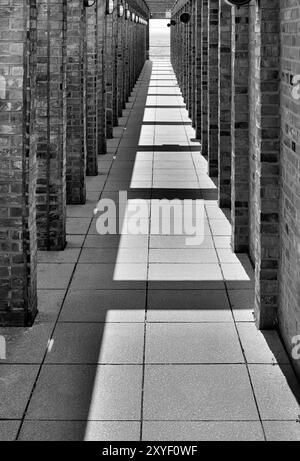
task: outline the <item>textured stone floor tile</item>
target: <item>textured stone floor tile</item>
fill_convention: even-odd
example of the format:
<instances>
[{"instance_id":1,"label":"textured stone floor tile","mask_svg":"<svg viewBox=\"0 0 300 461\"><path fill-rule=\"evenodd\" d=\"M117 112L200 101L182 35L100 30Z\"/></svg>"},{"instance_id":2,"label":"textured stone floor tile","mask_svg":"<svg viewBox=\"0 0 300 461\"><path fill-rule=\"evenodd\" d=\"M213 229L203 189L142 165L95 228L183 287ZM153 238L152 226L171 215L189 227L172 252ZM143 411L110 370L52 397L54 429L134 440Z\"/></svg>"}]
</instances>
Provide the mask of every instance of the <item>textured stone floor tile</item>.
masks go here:
<instances>
[{"instance_id":1,"label":"textured stone floor tile","mask_svg":"<svg viewBox=\"0 0 300 461\"><path fill-rule=\"evenodd\" d=\"M153 216L151 220L150 233L153 236L180 236L185 237L190 239L186 243L186 247L187 249L196 247L204 243L206 237L211 235L208 225L207 221L201 222L201 228L199 224L197 231L197 235L195 235L195 231L196 230L192 229L192 236L190 231L185 229L186 228L182 219L164 218L159 217L154 219ZM192 221L190 225L193 225Z\"/></svg>"},{"instance_id":2,"label":"textured stone floor tile","mask_svg":"<svg viewBox=\"0 0 300 461\"><path fill-rule=\"evenodd\" d=\"M187 292L179 290L148 290L147 317L148 322L233 322L233 317L229 305L225 290L190 290Z\"/></svg>"},{"instance_id":3,"label":"textured stone floor tile","mask_svg":"<svg viewBox=\"0 0 300 461\"><path fill-rule=\"evenodd\" d=\"M218 203L210 203L206 202L205 206L208 217L213 220L222 220L227 221L227 209L221 209L218 205Z\"/></svg>"},{"instance_id":4,"label":"textured stone floor tile","mask_svg":"<svg viewBox=\"0 0 300 461\"><path fill-rule=\"evenodd\" d=\"M221 265L222 271L228 290L235 290L235 289L239 290L248 289L254 289L254 279L253 270L245 264L237 263L239 264L231 264L223 263Z\"/></svg>"},{"instance_id":5,"label":"textured stone floor tile","mask_svg":"<svg viewBox=\"0 0 300 461\"><path fill-rule=\"evenodd\" d=\"M300 423L295 421L264 421L263 424L267 440L271 442L288 441L300 441Z\"/></svg>"},{"instance_id":6,"label":"textured stone floor tile","mask_svg":"<svg viewBox=\"0 0 300 461\"><path fill-rule=\"evenodd\" d=\"M139 441L140 435L140 423L131 421L130 422L124 421L51 421L25 421L22 428L19 440L24 441L95 441Z\"/></svg>"},{"instance_id":7,"label":"textured stone floor tile","mask_svg":"<svg viewBox=\"0 0 300 461\"><path fill-rule=\"evenodd\" d=\"M225 290L225 285L223 281L207 280L208 281L190 280L153 280L149 279L148 286L149 290L181 290L185 291L194 290Z\"/></svg>"},{"instance_id":8,"label":"textured stone floor tile","mask_svg":"<svg viewBox=\"0 0 300 461\"><path fill-rule=\"evenodd\" d=\"M163 249L185 249L192 248L187 245L187 236L177 235L173 236L163 235L150 235L150 248L158 249L162 248ZM213 249L214 247L213 241L211 235L205 235L201 244L191 247L196 250L197 249Z\"/></svg>"},{"instance_id":9,"label":"textured stone floor tile","mask_svg":"<svg viewBox=\"0 0 300 461\"><path fill-rule=\"evenodd\" d=\"M7 364L9 365L0 364L0 393L1 397L0 402L0 419L21 419L25 410L33 386L38 372L39 366L35 365L15 365Z\"/></svg>"},{"instance_id":10,"label":"textured stone floor tile","mask_svg":"<svg viewBox=\"0 0 300 461\"><path fill-rule=\"evenodd\" d=\"M66 249L77 248L81 248L84 242L85 236L83 235L74 235L68 234L67 236Z\"/></svg>"},{"instance_id":11,"label":"textured stone floor tile","mask_svg":"<svg viewBox=\"0 0 300 461\"><path fill-rule=\"evenodd\" d=\"M91 218L73 218L69 217L71 218L67 218L66 224L67 234L78 235L85 235L88 230L89 227L91 222Z\"/></svg>"},{"instance_id":12,"label":"textured stone floor tile","mask_svg":"<svg viewBox=\"0 0 300 461\"><path fill-rule=\"evenodd\" d=\"M43 263L39 263L38 266L38 275L37 279L38 289L55 289L55 290L67 288L71 278L74 268L74 264L59 264Z\"/></svg>"},{"instance_id":13,"label":"textured stone floor tile","mask_svg":"<svg viewBox=\"0 0 300 461\"><path fill-rule=\"evenodd\" d=\"M238 264L240 264L239 254L234 253L231 249L224 249L218 248L217 251L218 257L221 263Z\"/></svg>"},{"instance_id":14,"label":"textured stone floor tile","mask_svg":"<svg viewBox=\"0 0 300 461\"><path fill-rule=\"evenodd\" d=\"M67 248L63 251L39 251L38 254L38 262L41 263L73 263L77 262L80 252L80 248Z\"/></svg>"},{"instance_id":15,"label":"textured stone floor tile","mask_svg":"<svg viewBox=\"0 0 300 461\"><path fill-rule=\"evenodd\" d=\"M239 323L237 326L240 339L241 339L242 346L245 352L246 359L248 363L277 363L290 364L289 359L287 355L277 332L275 331L259 331L254 323Z\"/></svg>"},{"instance_id":16,"label":"textured stone floor tile","mask_svg":"<svg viewBox=\"0 0 300 461\"><path fill-rule=\"evenodd\" d=\"M147 325L146 334L146 363L205 363L244 363L244 359L235 328L233 324L221 323L216 324L212 323L203 324L197 323L152 323Z\"/></svg>"},{"instance_id":17,"label":"textured stone floor tile","mask_svg":"<svg viewBox=\"0 0 300 461\"><path fill-rule=\"evenodd\" d=\"M69 322L144 322L145 316L146 294L146 290L120 290L116 291L110 290L92 290L74 291L70 290L67 295L59 320Z\"/></svg>"},{"instance_id":18,"label":"textured stone floor tile","mask_svg":"<svg viewBox=\"0 0 300 461\"><path fill-rule=\"evenodd\" d=\"M82 263L142 263L147 262L148 258L148 249L146 245L144 248L126 248L110 249L83 249L80 258L79 262Z\"/></svg>"},{"instance_id":19,"label":"textured stone floor tile","mask_svg":"<svg viewBox=\"0 0 300 461\"><path fill-rule=\"evenodd\" d=\"M42 362L53 328L53 323L40 324L37 320L31 328L0 328L0 336L4 337L6 341L6 360L0 360L0 363L12 363L27 364L34 363L38 364Z\"/></svg>"},{"instance_id":20,"label":"textured stone floor tile","mask_svg":"<svg viewBox=\"0 0 300 461\"><path fill-rule=\"evenodd\" d=\"M17 435L20 423L20 421L0 421L0 442L10 442L15 440Z\"/></svg>"},{"instance_id":21,"label":"textured stone floor tile","mask_svg":"<svg viewBox=\"0 0 300 461\"><path fill-rule=\"evenodd\" d=\"M54 331L53 344L46 357L46 363L64 363L93 364L97 363L128 364L139 364L143 362L144 330L144 325L141 323L110 323L106 324L102 323L59 323Z\"/></svg>"},{"instance_id":22,"label":"textured stone floor tile","mask_svg":"<svg viewBox=\"0 0 300 461\"><path fill-rule=\"evenodd\" d=\"M97 235L88 235L84 244L84 248L101 248L105 249L114 248L119 248L123 249L130 248L147 248L149 239L148 235L103 235L105 236Z\"/></svg>"},{"instance_id":23,"label":"textured stone floor tile","mask_svg":"<svg viewBox=\"0 0 300 461\"><path fill-rule=\"evenodd\" d=\"M254 322L254 289L246 290L228 290L228 295L235 319L238 322Z\"/></svg>"},{"instance_id":24,"label":"textured stone floor tile","mask_svg":"<svg viewBox=\"0 0 300 461\"><path fill-rule=\"evenodd\" d=\"M259 409L263 420L295 420L299 417L300 411L299 403L300 401L300 392L299 383L296 378L291 366L287 365L249 365L250 373Z\"/></svg>"},{"instance_id":25,"label":"textured stone floor tile","mask_svg":"<svg viewBox=\"0 0 300 461\"><path fill-rule=\"evenodd\" d=\"M86 186L87 192L100 191L101 191L105 183L106 178L103 174L103 176L91 177L87 178L87 181ZM100 166L102 166L102 164L100 161Z\"/></svg>"},{"instance_id":26,"label":"textured stone floor tile","mask_svg":"<svg viewBox=\"0 0 300 461\"><path fill-rule=\"evenodd\" d=\"M146 264L79 264L76 269L70 289L83 289L87 290L94 289L142 289L146 287L147 268Z\"/></svg>"},{"instance_id":27,"label":"textured stone floor tile","mask_svg":"<svg viewBox=\"0 0 300 461\"><path fill-rule=\"evenodd\" d=\"M62 305L65 296L66 290L38 290L38 309L39 311L37 316L36 321L43 323L47 322L52 323L56 321L58 315Z\"/></svg>"},{"instance_id":28,"label":"textured stone floor tile","mask_svg":"<svg viewBox=\"0 0 300 461\"><path fill-rule=\"evenodd\" d=\"M70 218L88 218L93 216L93 212L97 203L99 199L99 195L96 200L92 200L88 199L85 205L68 205L67 210L67 217Z\"/></svg>"},{"instance_id":29,"label":"textured stone floor tile","mask_svg":"<svg viewBox=\"0 0 300 461\"><path fill-rule=\"evenodd\" d=\"M149 280L154 281L200 281L219 281L223 280L219 265L217 264L165 264L155 264L151 263L149 266Z\"/></svg>"},{"instance_id":30,"label":"textured stone floor tile","mask_svg":"<svg viewBox=\"0 0 300 461\"><path fill-rule=\"evenodd\" d=\"M142 366L88 365L45 365L42 369L27 412L27 419L62 420L124 420L140 420L141 407Z\"/></svg>"},{"instance_id":31,"label":"textured stone floor tile","mask_svg":"<svg viewBox=\"0 0 300 461\"><path fill-rule=\"evenodd\" d=\"M109 234L112 235L129 235L133 236L138 235L149 235L149 222L148 218L131 218L127 219L123 220L115 219L110 219L109 224L109 229L107 226L107 221L105 222L99 219L95 219L93 220L89 231L89 235L99 235L101 236Z\"/></svg>"},{"instance_id":32,"label":"textured stone floor tile","mask_svg":"<svg viewBox=\"0 0 300 461\"><path fill-rule=\"evenodd\" d=\"M222 420L241 420L254 421L259 419L246 368L244 365L176 365L167 366L148 365L145 372L144 407L144 419L149 420L209 420L213 421Z\"/></svg>"},{"instance_id":33,"label":"textured stone floor tile","mask_svg":"<svg viewBox=\"0 0 300 461\"><path fill-rule=\"evenodd\" d=\"M230 249L231 247L231 237L229 236L221 236L213 235L213 238L216 248Z\"/></svg>"},{"instance_id":34,"label":"textured stone floor tile","mask_svg":"<svg viewBox=\"0 0 300 461\"><path fill-rule=\"evenodd\" d=\"M218 261L215 249L200 249L188 248L186 249L177 249L175 251L171 249L150 249L149 256L149 263L170 263L172 264L183 263L205 264L212 263L218 264Z\"/></svg>"},{"instance_id":35,"label":"textured stone floor tile","mask_svg":"<svg viewBox=\"0 0 300 461\"><path fill-rule=\"evenodd\" d=\"M230 421L220 422L216 421L212 422L196 422L150 421L144 421L143 426L143 440L146 441L229 441L263 441L264 437L260 422L238 422Z\"/></svg>"}]
</instances>

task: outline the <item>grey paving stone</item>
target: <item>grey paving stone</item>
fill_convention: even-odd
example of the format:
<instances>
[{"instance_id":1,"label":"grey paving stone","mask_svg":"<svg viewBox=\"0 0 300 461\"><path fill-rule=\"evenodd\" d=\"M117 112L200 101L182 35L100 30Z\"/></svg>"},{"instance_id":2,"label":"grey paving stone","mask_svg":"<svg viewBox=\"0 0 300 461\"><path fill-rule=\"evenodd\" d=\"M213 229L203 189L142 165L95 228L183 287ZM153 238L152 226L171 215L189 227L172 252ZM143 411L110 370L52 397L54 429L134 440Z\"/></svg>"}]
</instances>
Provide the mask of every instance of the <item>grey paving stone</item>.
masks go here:
<instances>
[{"instance_id":1,"label":"grey paving stone","mask_svg":"<svg viewBox=\"0 0 300 461\"><path fill-rule=\"evenodd\" d=\"M300 392L299 383L296 378L291 366L287 365L249 365L250 374L259 409L263 420L295 420L299 417L300 411L299 403L300 401Z\"/></svg>"},{"instance_id":2,"label":"grey paving stone","mask_svg":"<svg viewBox=\"0 0 300 461\"><path fill-rule=\"evenodd\" d=\"M173 365L169 366L147 365L145 371L144 408L144 419L149 420L209 420L213 421L224 420L236 420L255 421L259 419L247 371L245 365Z\"/></svg>"},{"instance_id":3,"label":"grey paving stone","mask_svg":"<svg viewBox=\"0 0 300 461\"><path fill-rule=\"evenodd\" d=\"M143 426L143 440L146 441L206 441L263 441L264 437L260 422L249 422L241 421L237 422L231 421L221 422L217 421L211 422L203 422L155 421L144 421Z\"/></svg>"},{"instance_id":4,"label":"grey paving stone","mask_svg":"<svg viewBox=\"0 0 300 461\"><path fill-rule=\"evenodd\" d=\"M88 235L84 244L84 248L101 248L105 249L116 248L143 248L148 247L148 242L149 238L148 235L101 235Z\"/></svg>"},{"instance_id":5,"label":"grey paving stone","mask_svg":"<svg viewBox=\"0 0 300 461\"><path fill-rule=\"evenodd\" d=\"M142 289L146 287L147 269L147 264L79 264L76 269L71 285L71 289L83 289L87 290L94 289Z\"/></svg>"},{"instance_id":6,"label":"grey paving stone","mask_svg":"<svg viewBox=\"0 0 300 461\"><path fill-rule=\"evenodd\" d=\"M80 248L68 248L68 247L63 251L39 251L38 254L38 262L41 263L73 263L77 262L80 252Z\"/></svg>"},{"instance_id":7,"label":"grey paving stone","mask_svg":"<svg viewBox=\"0 0 300 461\"><path fill-rule=\"evenodd\" d=\"M150 248L174 249L183 248L189 248L187 245L186 236L180 236L150 235ZM200 248L207 249L214 249L213 238L209 235L205 235L203 242L199 245L194 246L191 248L196 249Z\"/></svg>"},{"instance_id":8,"label":"grey paving stone","mask_svg":"<svg viewBox=\"0 0 300 461\"><path fill-rule=\"evenodd\" d=\"M128 421L140 419L141 405L142 366L88 365L45 365L42 369L28 409L27 420L91 420L95 421L102 420L121 420Z\"/></svg>"},{"instance_id":9,"label":"grey paving stone","mask_svg":"<svg viewBox=\"0 0 300 461\"><path fill-rule=\"evenodd\" d=\"M101 193L97 194L97 198L91 199L87 199L85 204L83 205L68 205L67 208L67 217L70 218L88 218L93 217L93 212L97 204L99 199L100 194Z\"/></svg>"},{"instance_id":10,"label":"grey paving stone","mask_svg":"<svg viewBox=\"0 0 300 461\"><path fill-rule=\"evenodd\" d=\"M82 217L80 218L76 218L68 217L66 221L66 224L67 234L76 235L85 235L87 232L90 225L92 216L91 217L91 218Z\"/></svg>"},{"instance_id":11,"label":"grey paving stone","mask_svg":"<svg viewBox=\"0 0 300 461\"><path fill-rule=\"evenodd\" d=\"M75 264L61 264L43 263L39 263L38 266L38 275L37 279L38 289L53 289L58 290L67 288L71 278Z\"/></svg>"},{"instance_id":12,"label":"grey paving stone","mask_svg":"<svg viewBox=\"0 0 300 461\"><path fill-rule=\"evenodd\" d=\"M17 435L20 423L20 421L0 421L0 442L10 442L15 440Z\"/></svg>"},{"instance_id":13,"label":"grey paving stone","mask_svg":"<svg viewBox=\"0 0 300 461\"><path fill-rule=\"evenodd\" d=\"M275 331L259 331L254 323L239 323L237 326L242 345L245 352L246 359L248 363L277 363L290 364L289 359L287 355L277 332Z\"/></svg>"},{"instance_id":14,"label":"grey paving stone","mask_svg":"<svg viewBox=\"0 0 300 461\"><path fill-rule=\"evenodd\" d=\"M61 323L57 325L54 333L52 349L47 354L46 359L46 363L64 363L93 364L97 363L126 364L139 364L143 363L144 332L144 324L132 323L110 323L106 324L80 323Z\"/></svg>"},{"instance_id":15,"label":"grey paving stone","mask_svg":"<svg viewBox=\"0 0 300 461\"><path fill-rule=\"evenodd\" d=\"M12 363L27 364L34 363L38 364L41 363L46 351L48 342L50 338L53 327L53 323L48 323L40 324L37 320L31 328L0 328L0 335L4 337L6 341L6 360L0 360L0 363L4 363L8 364Z\"/></svg>"},{"instance_id":16,"label":"grey paving stone","mask_svg":"<svg viewBox=\"0 0 300 461\"><path fill-rule=\"evenodd\" d=\"M149 263L169 263L173 264L184 263L205 264L218 263L216 252L214 249L196 249L192 248L188 249L176 249L176 251L169 249L150 249L149 256Z\"/></svg>"},{"instance_id":17,"label":"grey paving stone","mask_svg":"<svg viewBox=\"0 0 300 461\"><path fill-rule=\"evenodd\" d=\"M148 290L148 305L147 320L150 322L223 322L229 322L233 321L232 315L225 290L190 290L187 292L180 290Z\"/></svg>"},{"instance_id":18,"label":"grey paving stone","mask_svg":"<svg viewBox=\"0 0 300 461\"><path fill-rule=\"evenodd\" d=\"M166 280L167 281L219 281L223 280L221 272L218 264L210 264L204 265L191 263L191 264L182 263L180 264L169 264L167 263L157 264L149 263L149 280L156 281Z\"/></svg>"},{"instance_id":19,"label":"grey paving stone","mask_svg":"<svg viewBox=\"0 0 300 461\"><path fill-rule=\"evenodd\" d=\"M264 421L263 424L267 440L271 442L290 441L300 441L300 425L299 421Z\"/></svg>"},{"instance_id":20,"label":"grey paving stone","mask_svg":"<svg viewBox=\"0 0 300 461\"><path fill-rule=\"evenodd\" d=\"M67 241L66 248L81 248L84 242L85 236L83 235L74 235L68 234L67 237Z\"/></svg>"},{"instance_id":21,"label":"grey paving stone","mask_svg":"<svg viewBox=\"0 0 300 461\"><path fill-rule=\"evenodd\" d=\"M22 418L32 389L38 372L39 366L35 365L24 365L0 364L0 393L1 397L0 402L0 419L20 419Z\"/></svg>"},{"instance_id":22,"label":"grey paving stone","mask_svg":"<svg viewBox=\"0 0 300 461\"><path fill-rule=\"evenodd\" d=\"M82 263L143 263L148 261L148 249L146 245L144 248L135 248L97 249L94 248L90 249L83 249L80 258L79 262Z\"/></svg>"},{"instance_id":23,"label":"grey paving stone","mask_svg":"<svg viewBox=\"0 0 300 461\"><path fill-rule=\"evenodd\" d=\"M254 322L254 289L247 290L228 290L228 295L235 319L238 322Z\"/></svg>"},{"instance_id":24,"label":"grey paving stone","mask_svg":"<svg viewBox=\"0 0 300 461\"><path fill-rule=\"evenodd\" d=\"M90 441L94 442L99 441L108 441L112 442L117 441L139 441L140 435L140 422L114 421L25 421L20 434L19 440L24 441Z\"/></svg>"},{"instance_id":25,"label":"grey paving stone","mask_svg":"<svg viewBox=\"0 0 300 461\"><path fill-rule=\"evenodd\" d=\"M48 322L51 323L55 322L56 320L62 305L66 291L67 290L38 290L38 309L39 311L37 316L36 321L44 323Z\"/></svg>"},{"instance_id":26,"label":"grey paving stone","mask_svg":"<svg viewBox=\"0 0 300 461\"><path fill-rule=\"evenodd\" d=\"M146 363L218 363L244 363L244 359L235 328L233 324L222 323L214 324L216 323L202 324L196 323L192 324L188 323L157 323L147 325L146 334Z\"/></svg>"},{"instance_id":27,"label":"grey paving stone","mask_svg":"<svg viewBox=\"0 0 300 461\"><path fill-rule=\"evenodd\" d=\"M144 322L145 316L146 294L146 290L120 290L116 291L110 290L92 290L74 291L70 290L67 296L60 316L59 321L74 322Z\"/></svg>"}]
</instances>

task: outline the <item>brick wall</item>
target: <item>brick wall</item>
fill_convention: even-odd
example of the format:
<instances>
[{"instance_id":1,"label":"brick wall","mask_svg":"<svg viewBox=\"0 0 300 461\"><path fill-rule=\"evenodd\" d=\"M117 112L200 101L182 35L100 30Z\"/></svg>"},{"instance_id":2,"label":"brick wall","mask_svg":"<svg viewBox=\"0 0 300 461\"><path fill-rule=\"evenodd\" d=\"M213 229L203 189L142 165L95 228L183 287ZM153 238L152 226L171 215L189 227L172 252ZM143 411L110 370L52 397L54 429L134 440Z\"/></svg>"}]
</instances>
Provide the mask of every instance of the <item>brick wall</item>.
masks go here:
<instances>
[{"instance_id":1,"label":"brick wall","mask_svg":"<svg viewBox=\"0 0 300 461\"><path fill-rule=\"evenodd\" d=\"M218 137L219 123L218 102L219 54L218 46L219 42L219 0L209 0L209 23L208 52L209 56L208 63L209 61L208 70L208 165L209 175L213 177L218 177Z\"/></svg>"},{"instance_id":2,"label":"brick wall","mask_svg":"<svg viewBox=\"0 0 300 461\"><path fill-rule=\"evenodd\" d=\"M87 176L97 176L98 172L98 108L99 101L97 97L98 85L98 67L97 63L99 50L98 35L98 1L96 4L86 9L87 60L87 69L86 82L87 86L86 91L87 98L86 105L86 123L87 129L86 133L87 137Z\"/></svg>"},{"instance_id":3,"label":"brick wall","mask_svg":"<svg viewBox=\"0 0 300 461\"><path fill-rule=\"evenodd\" d=\"M240 252L248 251L249 231L249 165L249 120L248 82L249 68L248 54L249 40L249 6L244 6L240 8L232 8L232 66L231 70L232 78L231 132L232 152L232 172L231 176L232 196L231 210L232 226L232 247L235 251Z\"/></svg>"},{"instance_id":4,"label":"brick wall","mask_svg":"<svg viewBox=\"0 0 300 461\"><path fill-rule=\"evenodd\" d=\"M280 235L281 258L280 263L280 296L278 317L280 328L288 350L291 351L291 341L293 337L300 334L300 191L299 187L300 181L300 99L296 100L292 96L292 90L296 91L293 79L300 74L299 36L300 24L300 5L298 1L280 0L281 38L281 146L280 168L281 172L281 191L280 214L281 218ZM295 366L300 374L300 365L299 360L294 360Z\"/></svg>"},{"instance_id":5,"label":"brick wall","mask_svg":"<svg viewBox=\"0 0 300 461\"><path fill-rule=\"evenodd\" d=\"M201 140L201 101L202 79L202 71L201 73L202 65L202 35L201 31L202 17L202 9L201 2L196 1L196 38L195 36L196 54L195 85L195 118L196 138Z\"/></svg>"},{"instance_id":6,"label":"brick wall","mask_svg":"<svg viewBox=\"0 0 300 461\"><path fill-rule=\"evenodd\" d=\"M37 219L38 247L42 250L63 250L66 243L66 41L66 11L67 5L66 0L37 0L37 26L38 52L37 75L37 124L38 144L37 148L38 174L36 195L37 203Z\"/></svg>"},{"instance_id":7,"label":"brick wall","mask_svg":"<svg viewBox=\"0 0 300 461\"><path fill-rule=\"evenodd\" d=\"M72 204L81 204L85 203L86 197L86 187L85 183L86 167L86 55L86 12L82 0L73 0L67 3L67 19L68 23L67 32L67 203Z\"/></svg>"},{"instance_id":8,"label":"brick wall","mask_svg":"<svg viewBox=\"0 0 300 461\"><path fill-rule=\"evenodd\" d=\"M106 88L106 135L107 139L111 139L113 136L113 126L114 122L113 111L113 100L114 78L114 60L113 37L113 14L105 14L105 43L106 47L105 52L105 68L106 76L105 78Z\"/></svg>"},{"instance_id":9,"label":"brick wall","mask_svg":"<svg viewBox=\"0 0 300 461\"><path fill-rule=\"evenodd\" d=\"M250 7L250 65L249 94L250 124L249 128L250 150L250 198L249 203L250 215L250 254L255 265L255 292L256 296L255 309L257 323L260 328L274 328L277 321L278 293L279 224L279 147L280 139L279 74L279 0L262 0L258 2L253 0Z\"/></svg>"},{"instance_id":10,"label":"brick wall","mask_svg":"<svg viewBox=\"0 0 300 461\"><path fill-rule=\"evenodd\" d=\"M208 155L208 64L209 66L208 57L208 37L209 31L208 8L208 0L202 0L202 9L201 16L202 22L201 26L202 34L202 45L201 80L201 121L201 135L202 155Z\"/></svg>"},{"instance_id":11,"label":"brick wall","mask_svg":"<svg viewBox=\"0 0 300 461\"><path fill-rule=\"evenodd\" d=\"M102 155L106 153L106 95L105 91L106 87L106 65L105 54L106 46L105 25L105 21L106 7L105 2L97 2L97 37L98 43L97 66L97 73L98 77L97 80L98 118L97 116L98 122L98 143L98 154L102 154Z\"/></svg>"},{"instance_id":12,"label":"brick wall","mask_svg":"<svg viewBox=\"0 0 300 461\"><path fill-rule=\"evenodd\" d=\"M219 67L218 90L218 115L219 119L218 134L218 161L219 165L218 180L218 202L221 207L231 207L231 117L232 79L231 72L231 6L226 3L222 0L219 0L220 17L219 40Z\"/></svg>"},{"instance_id":13,"label":"brick wall","mask_svg":"<svg viewBox=\"0 0 300 461\"><path fill-rule=\"evenodd\" d=\"M37 138L35 132L36 103L35 99L36 77L36 28L36 4L34 0L23 2L16 0L5 0L0 3L0 148L0 238L0 325L30 325L34 320L37 310L36 281L36 205L35 194L37 170L36 159Z\"/></svg>"}]
</instances>

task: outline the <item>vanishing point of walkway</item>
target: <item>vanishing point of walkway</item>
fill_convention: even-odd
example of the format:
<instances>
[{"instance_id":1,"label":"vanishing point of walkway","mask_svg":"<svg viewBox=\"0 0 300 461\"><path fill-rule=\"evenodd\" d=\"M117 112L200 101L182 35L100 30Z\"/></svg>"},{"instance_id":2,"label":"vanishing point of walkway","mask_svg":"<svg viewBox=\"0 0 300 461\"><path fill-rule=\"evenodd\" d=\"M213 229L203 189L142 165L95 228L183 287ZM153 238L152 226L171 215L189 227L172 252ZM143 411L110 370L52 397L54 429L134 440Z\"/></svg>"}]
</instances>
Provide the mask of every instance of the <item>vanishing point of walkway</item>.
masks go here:
<instances>
[{"instance_id":1,"label":"vanishing point of walkway","mask_svg":"<svg viewBox=\"0 0 300 461\"><path fill-rule=\"evenodd\" d=\"M100 158L100 176L88 179L88 200L85 206L68 206L68 247L63 253L39 253L39 317L31 329L1 329L0 334L7 338L7 359L0 362L0 440L153 440L300 440L299 407L299 387L280 340L275 332L258 333L253 321L253 282L251 265L246 255L235 256L230 249L229 212L218 208L215 183L207 176L207 162L202 156L170 63L162 60L146 64L109 147L109 154ZM194 247L186 246L184 235L164 235L157 231L151 212L154 201L165 198L205 199L205 223L203 244ZM150 214L144 218L149 229L146 235L101 235L97 233L94 211L100 196L118 201L118 191L128 191L129 201L148 200Z\"/></svg>"}]
</instances>

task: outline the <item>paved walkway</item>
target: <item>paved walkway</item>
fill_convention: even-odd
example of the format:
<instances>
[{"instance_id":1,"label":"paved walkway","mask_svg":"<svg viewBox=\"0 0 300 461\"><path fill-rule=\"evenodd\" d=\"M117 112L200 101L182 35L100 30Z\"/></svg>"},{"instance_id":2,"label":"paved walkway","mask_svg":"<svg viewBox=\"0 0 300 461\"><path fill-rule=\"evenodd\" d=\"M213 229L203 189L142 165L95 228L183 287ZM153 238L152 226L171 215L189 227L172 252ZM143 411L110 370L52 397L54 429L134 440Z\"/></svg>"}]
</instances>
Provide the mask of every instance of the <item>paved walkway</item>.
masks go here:
<instances>
[{"instance_id":1,"label":"paved walkway","mask_svg":"<svg viewBox=\"0 0 300 461\"><path fill-rule=\"evenodd\" d=\"M88 200L85 206L68 206L68 246L65 252L39 254L39 315L33 329L0 329L7 339L7 360L0 363L0 439L41 440L254 440L300 439L299 408L299 386L276 332L258 333L253 322L253 279L251 265L246 255L235 255L231 252L229 214L217 207L215 183L208 177L206 160L199 154L199 148L170 63L161 61L146 65L109 147L109 153L100 159L101 176L88 179ZM186 235L177 235L176 220L171 235L157 227L158 221L154 214L155 201L162 198L205 199L204 242L192 247L186 245ZM96 225L95 206L100 196L118 202L118 190L128 191L129 203L122 226L128 225L131 206L141 204L136 199L146 199L149 210L139 223L146 228L145 235L98 235Z\"/></svg>"}]
</instances>

